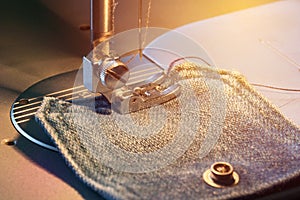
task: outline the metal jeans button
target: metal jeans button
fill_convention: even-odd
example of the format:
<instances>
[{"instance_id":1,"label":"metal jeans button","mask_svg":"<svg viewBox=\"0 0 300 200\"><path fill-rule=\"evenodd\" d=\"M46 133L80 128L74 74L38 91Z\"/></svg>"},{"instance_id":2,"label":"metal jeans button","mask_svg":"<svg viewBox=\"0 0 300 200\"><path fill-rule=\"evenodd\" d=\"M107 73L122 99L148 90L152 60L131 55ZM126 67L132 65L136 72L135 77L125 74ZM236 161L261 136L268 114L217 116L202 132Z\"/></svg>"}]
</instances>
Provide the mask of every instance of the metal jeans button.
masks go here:
<instances>
[{"instance_id":1,"label":"metal jeans button","mask_svg":"<svg viewBox=\"0 0 300 200\"><path fill-rule=\"evenodd\" d=\"M239 181L239 175L234 171L233 166L226 162L216 162L209 169L204 172L203 177L204 181L209 185L218 188L222 188L231 186L236 185Z\"/></svg>"}]
</instances>

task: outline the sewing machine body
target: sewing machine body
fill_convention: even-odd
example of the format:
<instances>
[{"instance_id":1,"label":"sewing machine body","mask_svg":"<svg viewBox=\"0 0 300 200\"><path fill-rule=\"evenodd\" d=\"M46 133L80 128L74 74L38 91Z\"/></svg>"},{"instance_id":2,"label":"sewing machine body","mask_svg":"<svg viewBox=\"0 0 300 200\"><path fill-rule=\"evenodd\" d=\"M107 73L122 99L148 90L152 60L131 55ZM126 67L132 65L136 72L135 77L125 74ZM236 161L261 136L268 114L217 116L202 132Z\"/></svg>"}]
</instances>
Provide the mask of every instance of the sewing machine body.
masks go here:
<instances>
[{"instance_id":1,"label":"sewing machine body","mask_svg":"<svg viewBox=\"0 0 300 200\"><path fill-rule=\"evenodd\" d=\"M284 21L282 16L295 16L288 21L297 23L297 13L293 11L298 5L296 1L287 1L285 2L280 2L244 11L210 19L177 29L205 46L218 67L237 70L243 73L252 82L259 82L279 86L299 88L299 82L297 76L297 69L293 67L298 64L297 57L297 42L295 42L295 37L289 37L288 32L299 36L297 27L292 27L293 31L284 31L290 29L289 23L283 23L278 27L265 32L267 28L256 29L254 24L250 21L251 16L257 16L262 23L270 14L265 14L274 11L278 19L273 21ZM76 69L75 71L63 74L46 79L34 85L26 90L17 98L12 110L18 112L15 118L23 114L18 111L19 101L34 98L28 102L34 103L42 99L36 99L45 95L54 93L58 91L63 92L54 94L54 96L62 96L63 99L68 100L73 97L79 98L96 96L99 93L92 93L83 87L75 88L80 85L74 85L74 79L79 80L82 73L77 73L78 66L82 61L76 53L76 58L68 60L69 64L74 66L67 68L67 70ZM4 197L10 198L12 193L11 184L17 185L13 188L21 188L20 183L31 181L22 192L14 193L16 195L27 196L32 197L33 194L46 198L52 198L54 194L50 194L48 185L44 186L40 186L40 181L49 178L49 173L41 172L40 167L32 166L32 161L25 160L23 154L19 157L13 150L2 146L3 154L5 157L9 158L7 162L3 160L4 169L21 166L27 166L28 168L22 167L21 171L6 173L14 177L3 178L3 188L11 193L10 194L3 192ZM3 72L3 78L7 74L12 75L14 80L28 81L27 84L19 84L15 91L22 91L30 84L47 76L62 72L61 66L65 65L63 56L69 56L69 53L62 55L55 54L61 46L57 45L53 51L41 51L40 54L50 59L45 62L36 61L36 52L30 52L19 57L14 57L13 62L10 61L8 56L4 59L9 59L6 63L13 63L22 70L14 75L5 69ZM24 113L26 116L12 120L16 129L28 139L52 150L56 150L48 137L41 133L34 120L32 117L38 103L31 105L29 112ZM294 111L299 109L299 101L295 95L287 94L280 94L267 90L259 90L265 95L273 101L276 105L281 107L282 112L298 124L299 122L299 114ZM54 184L53 189L59 196L62 187L64 190L63 194L80 199L82 198L77 191L74 194L74 187L81 191L86 189L78 189L83 185L70 183L73 187L66 186L66 177L59 175L63 172L55 172L55 168L45 167L51 171L62 179L53 179ZM47 152L32 144L20 139L18 147L35 161L44 167L46 164L36 158L37 152ZM27 33L20 35L20 39L17 46L24 46L22 42L32 35ZM4 136L11 137L11 132L17 134L12 127L3 131ZM246 18L253 28L250 30L242 25ZM33 44L31 49L39 48L42 49L46 47ZM243 53L245 49L252 50L255 54ZM15 98L16 94L11 95L9 92L9 102ZM296 51L286 47L283 44L291 44L290 47L295 47ZM40 193L30 192L33 189L40 188ZM275 33L282 33L280 37L271 33L273 29ZM89 40L85 33L83 41L88 42ZM44 73L35 73L35 71L41 70L42 65ZM242 27L242 34L238 34L238 27ZM220 33L225 34L224 38L217 38ZM26 135L26 131L32 131L34 135ZM30 77L26 78L28 74L35 74L35 78ZM27 150L22 147L23 144L33 150ZM71 36L74 29L72 29L66 37ZM232 30L237 30L236 34L231 35ZM8 126L10 123L9 119L5 119ZM277 79L274 74L279 77L286 77L281 79ZM33 172L37 175L34 177L30 176ZM73 52L71 47L67 52ZM86 52L79 53L86 56ZM92 192L88 192L90 196L93 196ZM25 68L28 73L23 73ZM107 106L106 101L101 101ZM259 35L256 30L260 30ZM262 39L257 37L262 35ZM27 57L31 58L24 61ZM44 45L49 43L45 41ZM49 152L44 154L48 156ZM44 34L42 37L44 42ZM11 52L15 52L15 48ZM30 174L26 177L26 173ZM238 42L234 39L239 39ZM29 123L23 123L25 121Z\"/></svg>"}]
</instances>

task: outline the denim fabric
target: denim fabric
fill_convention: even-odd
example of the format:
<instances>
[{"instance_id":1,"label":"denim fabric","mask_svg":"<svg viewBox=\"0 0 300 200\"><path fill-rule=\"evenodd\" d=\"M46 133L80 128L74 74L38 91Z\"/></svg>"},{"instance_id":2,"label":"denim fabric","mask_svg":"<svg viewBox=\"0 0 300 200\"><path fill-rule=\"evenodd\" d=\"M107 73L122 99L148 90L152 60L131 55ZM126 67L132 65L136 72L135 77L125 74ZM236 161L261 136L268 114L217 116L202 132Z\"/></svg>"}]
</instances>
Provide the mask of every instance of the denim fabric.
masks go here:
<instances>
[{"instance_id":1,"label":"denim fabric","mask_svg":"<svg viewBox=\"0 0 300 200\"><path fill-rule=\"evenodd\" d=\"M250 86L240 74L233 72L199 66L189 63L185 63L173 68L169 78L181 84L182 91L180 96L159 106L129 114L123 115L114 112L104 115L94 112L93 106L73 104L49 97L45 98L41 107L35 116L37 120L53 140L64 158L79 178L103 196L109 199L223 199L243 197L261 193L300 175L300 129L287 119L267 100ZM231 163L240 177L240 182L235 186L220 189L211 187L203 181L202 175L215 161L225 161Z\"/></svg>"}]
</instances>

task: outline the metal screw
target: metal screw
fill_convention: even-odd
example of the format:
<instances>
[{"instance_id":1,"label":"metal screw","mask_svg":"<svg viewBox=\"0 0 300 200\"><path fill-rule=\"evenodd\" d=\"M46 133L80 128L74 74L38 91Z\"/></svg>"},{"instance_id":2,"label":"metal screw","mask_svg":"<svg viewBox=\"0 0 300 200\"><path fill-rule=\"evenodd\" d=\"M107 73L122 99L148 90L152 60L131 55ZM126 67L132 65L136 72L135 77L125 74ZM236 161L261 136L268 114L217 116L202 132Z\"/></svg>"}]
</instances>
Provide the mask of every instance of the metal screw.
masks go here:
<instances>
[{"instance_id":1,"label":"metal screw","mask_svg":"<svg viewBox=\"0 0 300 200\"><path fill-rule=\"evenodd\" d=\"M125 85L128 80L129 76L129 70L127 66L123 63L120 61L116 59L107 58L102 61L99 76L100 80L102 84L103 85L110 89L116 89L121 87Z\"/></svg>"},{"instance_id":2,"label":"metal screw","mask_svg":"<svg viewBox=\"0 0 300 200\"><path fill-rule=\"evenodd\" d=\"M235 172L233 168L229 163L225 162L216 162L209 169L204 172L203 177L204 181L209 185L216 188L220 188L229 187L235 185L239 182L239 175Z\"/></svg>"}]
</instances>

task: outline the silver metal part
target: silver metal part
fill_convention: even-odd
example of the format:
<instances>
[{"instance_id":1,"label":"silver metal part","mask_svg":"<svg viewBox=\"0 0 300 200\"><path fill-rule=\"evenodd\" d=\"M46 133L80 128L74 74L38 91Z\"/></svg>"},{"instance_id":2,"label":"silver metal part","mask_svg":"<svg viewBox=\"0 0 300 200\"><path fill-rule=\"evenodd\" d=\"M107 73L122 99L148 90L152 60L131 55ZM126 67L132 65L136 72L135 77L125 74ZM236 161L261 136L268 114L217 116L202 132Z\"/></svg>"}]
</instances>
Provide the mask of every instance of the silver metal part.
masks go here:
<instances>
[{"instance_id":1,"label":"silver metal part","mask_svg":"<svg viewBox=\"0 0 300 200\"><path fill-rule=\"evenodd\" d=\"M100 60L94 63L86 57L83 57L83 79L85 87L92 92L96 92L105 93L110 91L121 87L125 85L128 80L129 76L129 69L122 62L117 59L107 57Z\"/></svg>"},{"instance_id":2,"label":"silver metal part","mask_svg":"<svg viewBox=\"0 0 300 200\"><path fill-rule=\"evenodd\" d=\"M105 58L104 60L99 63L98 64L99 68L98 73L99 73L98 77L99 77L102 84L104 86L110 89L116 89L121 87L125 85L128 80L129 76L129 70L125 64L120 61L116 59L109 58Z\"/></svg>"},{"instance_id":3,"label":"silver metal part","mask_svg":"<svg viewBox=\"0 0 300 200\"><path fill-rule=\"evenodd\" d=\"M111 103L112 109L122 114L133 112L164 103L176 97L180 94L180 84L175 84L169 85L165 84L168 78L166 74L162 71L152 74L146 79L128 84L130 75L129 70L120 60L106 57L94 63L85 56L83 59L83 82L85 87L92 92L97 93L102 93L108 100Z\"/></svg>"},{"instance_id":4,"label":"silver metal part","mask_svg":"<svg viewBox=\"0 0 300 200\"><path fill-rule=\"evenodd\" d=\"M162 72L149 77L146 80L138 81L128 84L129 76L129 69L111 50L111 45L108 38L113 35L114 29L113 24L114 0L91 0L91 38L93 49L90 57L83 57L83 82L85 87L91 92L103 94L111 104L113 109L120 113L127 113L157 105L175 98L180 92L180 86L177 84L169 86L162 86L162 84L166 78L166 75ZM141 45L141 27L142 1L139 1L139 59L138 64L144 64L142 60L146 60L153 65L154 62L144 55L143 56ZM156 68L161 68L156 63ZM101 43L102 46L96 46Z\"/></svg>"},{"instance_id":5,"label":"silver metal part","mask_svg":"<svg viewBox=\"0 0 300 200\"><path fill-rule=\"evenodd\" d=\"M92 46L94 47L109 37L113 35L114 32L113 27L113 10L114 4L113 6L114 1L112 0L91 0L91 38Z\"/></svg>"},{"instance_id":6,"label":"silver metal part","mask_svg":"<svg viewBox=\"0 0 300 200\"><path fill-rule=\"evenodd\" d=\"M163 86L162 84L166 77L165 74L158 74L147 80L139 86L136 86L131 89L128 87L123 87L117 90L113 91L111 101L113 109L118 112L122 114L134 112L140 110L161 104L177 97L180 93L180 84L174 84L170 86Z\"/></svg>"}]
</instances>

